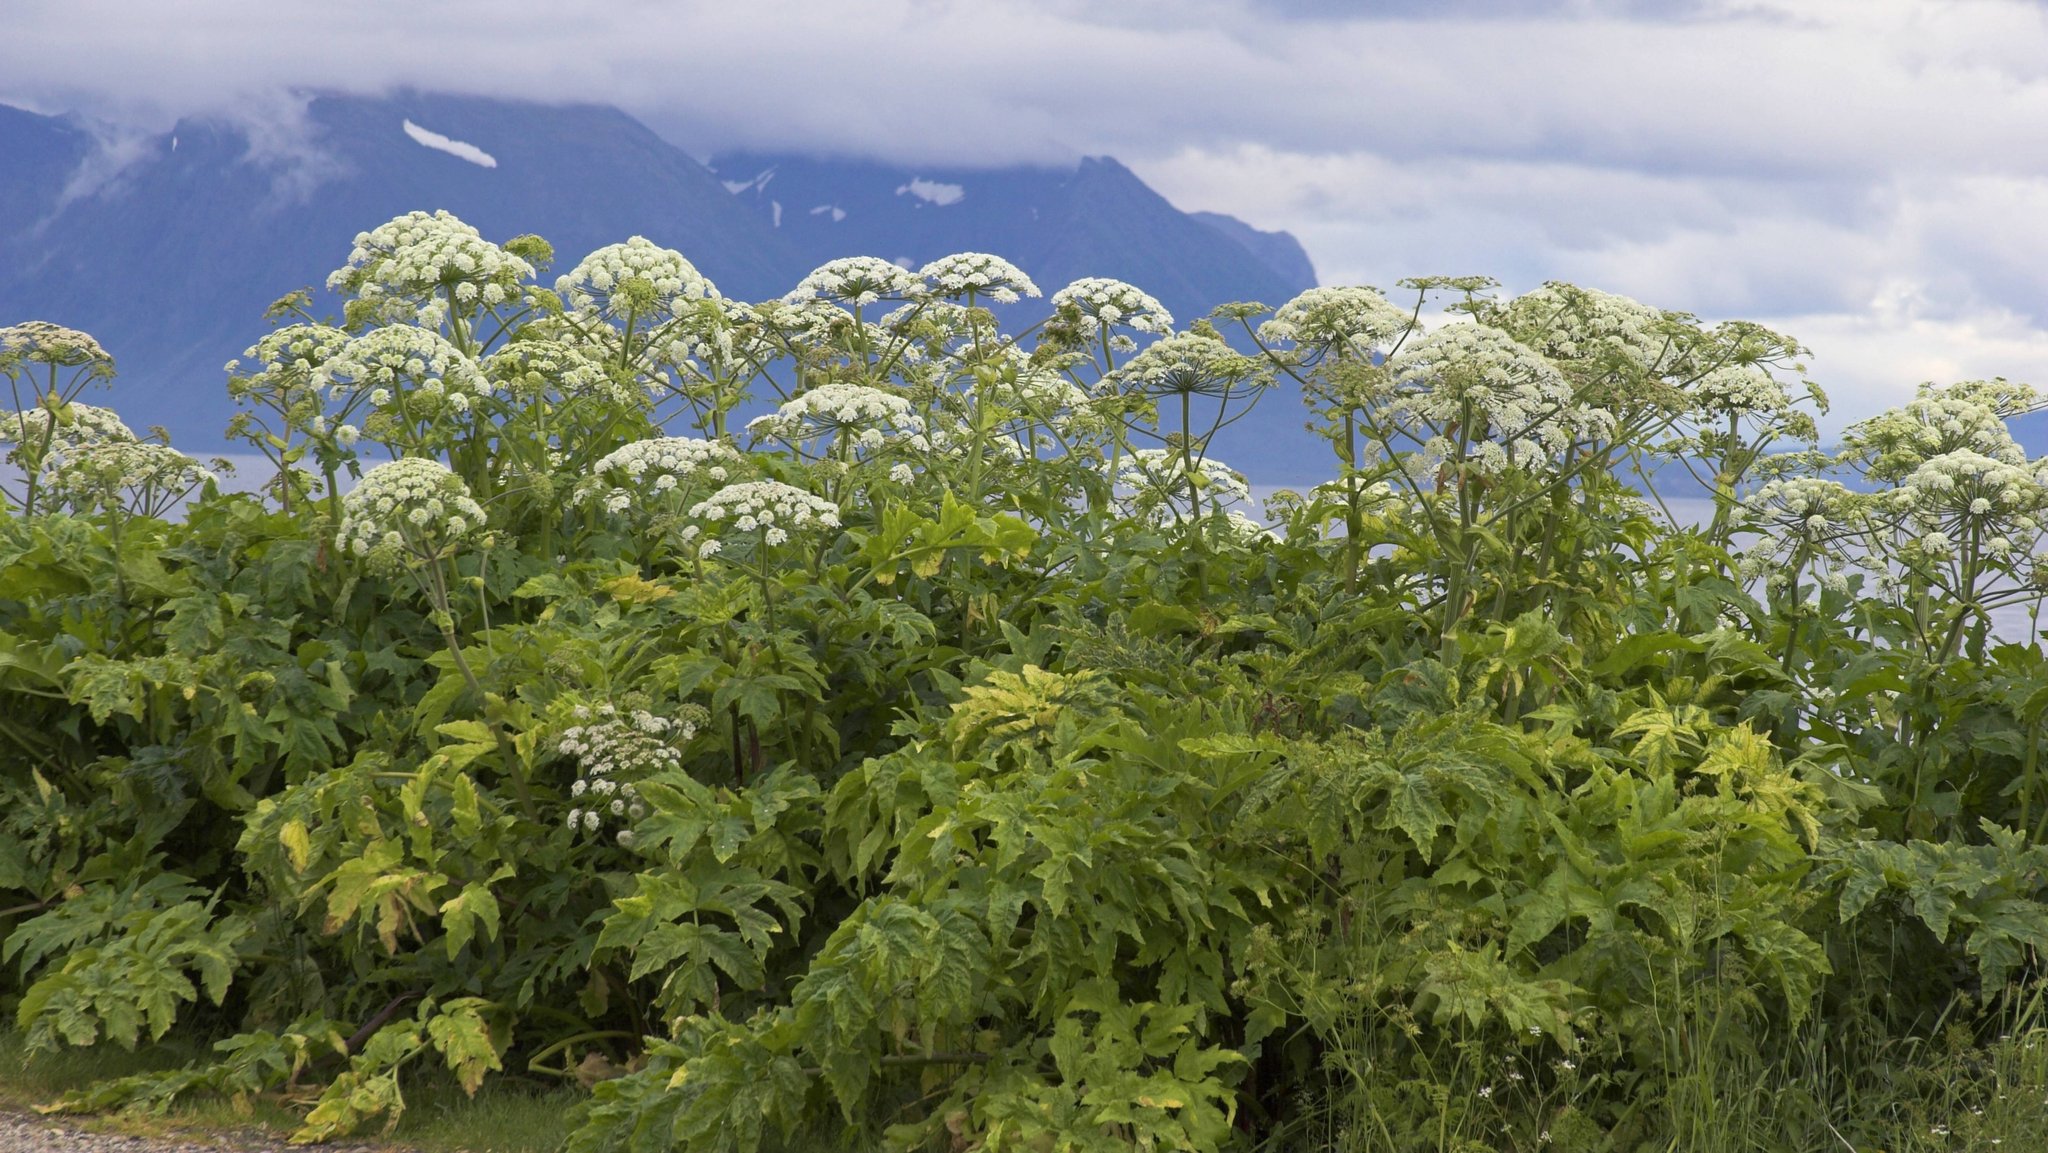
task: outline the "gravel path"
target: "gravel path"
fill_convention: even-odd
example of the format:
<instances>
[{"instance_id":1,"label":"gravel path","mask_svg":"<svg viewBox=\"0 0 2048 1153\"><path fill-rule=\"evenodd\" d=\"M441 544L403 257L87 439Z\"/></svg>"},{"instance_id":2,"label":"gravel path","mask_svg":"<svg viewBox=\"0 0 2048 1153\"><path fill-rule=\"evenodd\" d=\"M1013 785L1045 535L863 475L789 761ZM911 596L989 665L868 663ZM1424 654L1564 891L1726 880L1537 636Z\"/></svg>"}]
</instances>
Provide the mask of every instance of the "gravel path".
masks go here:
<instances>
[{"instance_id":1,"label":"gravel path","mask_svg":"<svg viewBox=\"0 0 2048 1153\"><path fill-rule=\"evenodd\" d=\"M0 1153L302 1153L279 1139L256 1133L239 1133L214 1136L143 1137L83 1130L63 1119L0 1111ZM390 1153L368 1145L332 1145L318 1147L322 1153Z\"/></svg>"}]
</instances>

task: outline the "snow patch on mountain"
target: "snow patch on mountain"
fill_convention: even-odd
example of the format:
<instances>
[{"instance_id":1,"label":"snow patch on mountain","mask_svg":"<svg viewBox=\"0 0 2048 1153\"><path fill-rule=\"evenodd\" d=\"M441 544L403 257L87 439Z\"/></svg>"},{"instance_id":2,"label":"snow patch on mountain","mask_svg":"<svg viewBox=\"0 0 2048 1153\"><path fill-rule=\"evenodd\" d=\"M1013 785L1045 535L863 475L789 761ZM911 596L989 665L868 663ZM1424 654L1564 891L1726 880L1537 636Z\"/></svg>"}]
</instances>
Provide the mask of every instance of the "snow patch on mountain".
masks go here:
<instances>
[{"instance_id":1,"label":"snow patch on mountain","mask_svg":"<svg viewBox=\"0 0 2048 1153\"><path fill-rule=\"evenodd\" d=\"M771 167L763 170L750 179L744 180L727 180L721 179L720 183L729 192L736 195L751 189L758 193L764 191L775 174L775 169Z\"/></svg>"},{"instance_id":2,"label":"snow patch on mountain","mask_svg":"<svg viewBox=\"0 0 2048 1153\"><path fill-rule=\"evenodd\" d=\"M943 207L958 203L965 196L963 185L926 180L918 176L895 190L897 195L911 194L922 201Z\"/></svg>"},{"instance_id":3,"label":"snow patch on mountain","mask_svg":"<svg viewBox=\"0 0 2048 1153\"><path fill-rule=\"evenodd\" d=\"M824 204L810 208L810 215L815 216L829 214L832 221L836 223L844 220L848 213L842 208L833 204Z\"/></svg>"},{"instance_id":4,"label":"snow patch on mountain","mask_svg":"<svg viewBox=\"0 0 2048 1153\"><path fill-rule=\"evenodd\" d=\"M453 139L420 126L407 119L403 121L403 129L406 135L423 146L440 151L485 168L496 168L498 163L495 157L475 145Z\"/></svg>"}]
</instances>

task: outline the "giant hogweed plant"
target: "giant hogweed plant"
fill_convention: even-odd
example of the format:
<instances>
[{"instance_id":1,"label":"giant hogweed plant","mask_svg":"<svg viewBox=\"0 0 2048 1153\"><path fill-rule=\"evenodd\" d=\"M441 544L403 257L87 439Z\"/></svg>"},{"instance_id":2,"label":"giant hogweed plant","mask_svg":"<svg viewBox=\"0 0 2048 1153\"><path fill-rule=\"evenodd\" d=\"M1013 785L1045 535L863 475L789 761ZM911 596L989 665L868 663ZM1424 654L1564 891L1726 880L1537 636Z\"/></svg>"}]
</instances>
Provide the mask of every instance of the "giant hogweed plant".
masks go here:
<instances>
[{"instance_id":1,"label":"giant hogweed plant","mask_svg":"<svg viewBox=\"0 0 2048 1153\"><path fill-rule=\"evenodd\" d=\"M775 302L731 301L681 255L634 237L539 285L553 251L532 236L496 245L448 214L413 213L361 235L332 279L338 319L294 293L229 375L239 436L277 466L264 495L223 494L194 463L79 398L113 371L92 338L39 321L0 330L9 464L0 564L0 998L33 1048L218 1036L218 1059L103 1083L57 1108L159 1108L201 1092L302 1101L308 1142L397 1121L409 1086L438 1066L472 1092L494 1075L594 1082L575 1149L1668 1148L1739 1136L1760 1148L1925 1141L1969 1093L1931 1089L1890 1111L1860 1108L1903 1047L2021 1020L2047 933L2042 656L1992 631L1993 612L2035 605L2048 481L2004 426L2035 394L2003 380L1933 388L1821 450L1796 341L1557 283L1505 300L1485 278L1418 277L1400 305L1370 287L1316 289L1280 306L1233 304L1183 330L1139 287L1090 278L1051 293L1044 322L1008 333L996 311L1041 290L1000 257L961 253L913 270L865 257L831 262ZM1215 456L1223 429L1294 392L1331 443L1333 481L1252 510L1248 480ZM1671 518L1656 487L1688 473L1715 502L1703 526ZM1783 1090L1731 1123L1727 1094L1762 1077Z\"/></svg>"}]
</instances>

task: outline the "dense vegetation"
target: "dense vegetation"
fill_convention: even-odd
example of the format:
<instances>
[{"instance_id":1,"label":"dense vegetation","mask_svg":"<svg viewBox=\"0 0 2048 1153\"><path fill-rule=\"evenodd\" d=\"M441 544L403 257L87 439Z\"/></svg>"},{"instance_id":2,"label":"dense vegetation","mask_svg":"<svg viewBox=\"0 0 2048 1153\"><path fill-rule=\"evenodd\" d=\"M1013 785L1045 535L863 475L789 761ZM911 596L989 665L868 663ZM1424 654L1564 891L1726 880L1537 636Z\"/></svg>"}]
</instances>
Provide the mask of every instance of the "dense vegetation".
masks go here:
<instances>
[{"instance_id":1,"label":"dense vegetation","mask_svg":"<svg viewBox=\"0 0 2048 1153\"><path fill-rule=\"evenodd\" d=\"M1133 286L1085 280L1053 294L1050 320L1008 337L990 310L1038 290L1005 261L966 253L913 272L870 258L833 262L776 303L726 301L680 256L638 239L594 253L544 289L542 241L487 242L452 217L413 214L363 235L332 283L347 311L327 325L291 296L229 378L243 412L230 431L278 465L265 494L223 493L202 466L79 398L114 372L91 337L36 321L0 331L12 483L0 527L0 1000L30 1047L138 1045L170 1034L219 1040L211 1059L70 1094L63 1109L156 1108L202 1093L304 1101L306 1141L389 1122L424 1075L594 1082L571 1150L1596 1150L2043 1147L2048 1068L2037 990L2048 927L2043 652L1992 630L1993 610L2038 603L2048 468L2027 461L2004 424L2036 399L2003 380L1932 387L1821 451L1796 342L1751 323L1711 324L1561 283L1504 301L1476 277L1311 291L1277 309L1232 305L1184 330ZM1249 406L1305 403L1337 479L1248 516L1249 486L1209 451ZM1691 476L1714 504L1701 523L1664 512L1648 482Z\"/></svg>"}]
</instances>

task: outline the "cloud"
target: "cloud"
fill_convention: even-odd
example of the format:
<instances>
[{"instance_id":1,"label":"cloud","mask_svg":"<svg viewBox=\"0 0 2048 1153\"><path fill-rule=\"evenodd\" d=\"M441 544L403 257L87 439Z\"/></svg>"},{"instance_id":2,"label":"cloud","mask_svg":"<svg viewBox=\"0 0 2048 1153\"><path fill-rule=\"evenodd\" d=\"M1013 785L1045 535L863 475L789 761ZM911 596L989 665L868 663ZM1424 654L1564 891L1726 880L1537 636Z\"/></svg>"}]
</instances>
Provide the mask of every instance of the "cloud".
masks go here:
<instances>
[{"instance_id":1,"label":"cloud","mask_svg":"<svg viewBox=\"0 0 2048 1153\"><path fill-rule=\"evenodd\" d=\"M440 151L485 168L497 168L496 158L473 144L456 140L422 127L408 119L403 121L403 130L407 136L423 146Z\"/></svg>"},{"instance_id":2,"label":"cloud","mask_svg":"<svg viewBox=\"0 0 2048 1153\"><path fill-rule=\"evenodd\" d=\"M271 0L14 0L0 42L0 101L84 110L113 124L161 129L188 113L271 118L265 150L292 159L288 89L421 89L615 103L698 155L737 146L875 156L913 166L1069 162L1083 154L1115 154L1184 208L1217 210L1297 234L1328 281L1382 282L1421 272L1490 272L1512 288L1568 278L1707 316L1777 317L1815 346L1814 371L1853 412L1946 364L2048 379L2048 35L2048 6L2028 0L1478 0L1453 6L1410 0L1365 5L1333 0L881 0L857 6L803 0L628 2L583 8L572 20L541 0L360 1L340 19L331 5Z\"/></svg>"}]
</instances>

